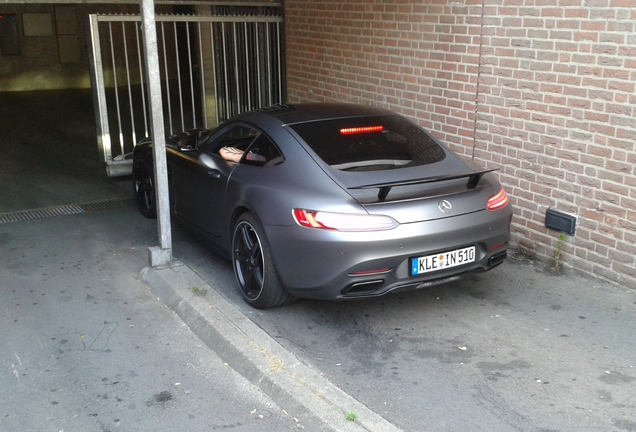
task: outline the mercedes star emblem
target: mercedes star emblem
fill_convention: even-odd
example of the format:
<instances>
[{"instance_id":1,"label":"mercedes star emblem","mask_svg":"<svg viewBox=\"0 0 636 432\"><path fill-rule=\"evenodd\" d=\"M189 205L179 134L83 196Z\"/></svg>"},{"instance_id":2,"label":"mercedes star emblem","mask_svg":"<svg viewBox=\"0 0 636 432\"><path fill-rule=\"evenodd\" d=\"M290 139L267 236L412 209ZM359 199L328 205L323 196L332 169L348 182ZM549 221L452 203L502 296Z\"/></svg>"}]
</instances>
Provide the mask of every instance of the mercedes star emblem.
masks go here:
<instances>
[{"instance_id":1,"label":"mercedes star emblem","mask_svg":"<svg viewBox=\"0 0 636 432\"><path fill-rule=\"evenodd\" d=\"M442 200L438 203L438 207L441 212L447 214L452 210L452 206L450 202L446 200Z\"/></svg>"}]
</instances>

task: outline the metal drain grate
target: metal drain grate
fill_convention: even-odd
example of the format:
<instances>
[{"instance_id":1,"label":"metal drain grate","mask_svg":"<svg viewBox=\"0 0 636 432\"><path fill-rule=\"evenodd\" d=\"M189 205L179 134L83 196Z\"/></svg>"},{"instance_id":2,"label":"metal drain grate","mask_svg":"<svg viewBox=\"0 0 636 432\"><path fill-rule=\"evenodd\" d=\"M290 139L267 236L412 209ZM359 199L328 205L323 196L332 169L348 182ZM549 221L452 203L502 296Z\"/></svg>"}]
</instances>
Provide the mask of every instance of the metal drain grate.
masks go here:
<instances>
[{"instance_id":1,"label":"metal drain grate","mask_svg":"<svg viewBox=\"0 0 636 432\"><path fill-rule=\"evenodd\" d=\"M133 198L122 198L124 199L119 199L105 200L93 202L78 204L79 207L85 212L89 212L110 209L116 208L120 208L133 203Z\"/></svg>"},{"instance_id":2,"label":"metal drain grate","mask_svg":"<svg viewBox=\"0 0 636 432\"><path fill-rule=\"evenodd\" d=\"M96 211L123 207L134 202L130 197L123 199L115 199L98 201L85 203L56 206L38 209L28 210L6 213L0 213L0 224L4 224L53 217L91 212Z\"/></svg>"}]
</instances>

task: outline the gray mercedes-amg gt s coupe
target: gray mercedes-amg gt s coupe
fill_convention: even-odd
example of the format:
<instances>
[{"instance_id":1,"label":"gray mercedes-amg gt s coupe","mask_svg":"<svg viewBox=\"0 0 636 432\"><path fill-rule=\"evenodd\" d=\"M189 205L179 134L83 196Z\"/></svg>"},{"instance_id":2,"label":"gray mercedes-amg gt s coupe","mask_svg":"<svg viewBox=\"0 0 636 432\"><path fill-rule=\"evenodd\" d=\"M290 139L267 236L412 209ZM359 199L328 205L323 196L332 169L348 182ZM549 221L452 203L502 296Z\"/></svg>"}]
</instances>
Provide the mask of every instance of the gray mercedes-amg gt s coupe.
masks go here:
<instances>
[{"instance_id":1,"label":"gray mercedes-amg gt s coupe","mask_svg":"<svg viewBox=\"0 0 636 432\"><path fill-rule=\"evenodd\" d=\"M343 299L379 296L391 292L417 289L455 280L462 275L490 270L504 261L508 247L512 209L505 191L490 171L474 168L424 130L402 116L383 109L347 104L297 104L276 106L239 115L211 130L195 129L166 139L170 202L173 218L219 253L231 259L238 285L246 301L255 308L269 308L289 303L296 298ZM136 201L143 216L156 217L151 140L144 139L135 147L133 158L133 184Z\"/></svg>"}]
</instances>

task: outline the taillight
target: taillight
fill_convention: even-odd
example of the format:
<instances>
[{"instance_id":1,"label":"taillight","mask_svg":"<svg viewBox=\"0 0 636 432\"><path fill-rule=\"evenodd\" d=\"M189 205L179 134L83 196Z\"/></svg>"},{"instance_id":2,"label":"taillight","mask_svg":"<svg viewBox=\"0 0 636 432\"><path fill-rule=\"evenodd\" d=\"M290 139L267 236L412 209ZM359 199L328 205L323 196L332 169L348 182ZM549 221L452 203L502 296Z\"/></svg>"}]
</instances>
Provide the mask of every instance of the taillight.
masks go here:
<instances>
[{"instance_id":1,"label":"taillight","mask_svg":"<svg viewBox=\"0 0 636 432\"><path fill-rule=\"evenodd\" d=\"M300 209L294 209L293 214L294 218L298 224L304 227L343 231L367 231L388 230L396 227L399 224L389 216L340 213L319 211Z\"/></svg>"},{"instance_id":2,"label":"taillight","mask_svg":"<svg viewBox=\"0 0 636 432\"><path fill-rule=\"evenodd\" d=\"M504 207L509 203L509 199L503 187L499 192L488 199L487 205L487 209L492 211L500 209Z\"/></svg>"}]
</instances>

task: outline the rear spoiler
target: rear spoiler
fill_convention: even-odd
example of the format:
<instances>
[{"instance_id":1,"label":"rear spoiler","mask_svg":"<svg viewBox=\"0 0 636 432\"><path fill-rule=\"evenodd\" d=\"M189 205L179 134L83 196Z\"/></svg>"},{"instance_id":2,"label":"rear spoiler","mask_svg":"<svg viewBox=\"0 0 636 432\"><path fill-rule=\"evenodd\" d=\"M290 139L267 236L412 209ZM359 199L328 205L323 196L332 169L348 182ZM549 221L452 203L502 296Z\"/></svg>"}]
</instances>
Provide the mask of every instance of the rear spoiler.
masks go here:
<instances>
[{"instance_id":1,"label":"rear spoiler","mask_svg":"<svg viewBox=\"0 0 636 432\"><path fill-rule=\"evenodd\" d=\"M384 183L380 183L356 186L347 189L367 189L378 188L378 201L385 201L392 187L399 186L406 186L420 184L432 183L445 181L464 178L468 178L466 187L469 189L475 189L484 174L498 170L498 168L486 170L465 172L456 174L443 175L406 181L400 181Z\"/></svg>"}]
</instances>

